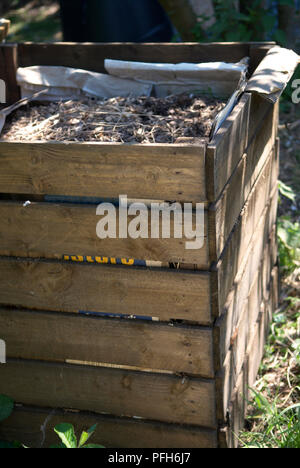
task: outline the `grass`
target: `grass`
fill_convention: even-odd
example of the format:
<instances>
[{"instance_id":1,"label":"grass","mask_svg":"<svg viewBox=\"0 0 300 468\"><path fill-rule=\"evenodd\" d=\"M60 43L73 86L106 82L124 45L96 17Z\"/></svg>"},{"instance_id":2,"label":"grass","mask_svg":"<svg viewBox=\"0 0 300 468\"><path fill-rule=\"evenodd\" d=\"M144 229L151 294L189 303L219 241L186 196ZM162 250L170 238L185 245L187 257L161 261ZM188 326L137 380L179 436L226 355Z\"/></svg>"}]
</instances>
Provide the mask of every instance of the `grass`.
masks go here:
<instances>
[{"instance_id":1,"label":"grass","mask_svg":"<svg viewBox=\"0 0 300 468\"><path fill-rule=\"evenodd\" d=\"M11 20L11 28L10 33L7 39L11 42L15 42L32 41L36 42L51 41L57 41L62 40L61 24L59 12L59 2L50 0L33 0L20 7L17 6L18 2L12 2L12 8L5 13L5 17Z\"/></svg>"}]
</instances>

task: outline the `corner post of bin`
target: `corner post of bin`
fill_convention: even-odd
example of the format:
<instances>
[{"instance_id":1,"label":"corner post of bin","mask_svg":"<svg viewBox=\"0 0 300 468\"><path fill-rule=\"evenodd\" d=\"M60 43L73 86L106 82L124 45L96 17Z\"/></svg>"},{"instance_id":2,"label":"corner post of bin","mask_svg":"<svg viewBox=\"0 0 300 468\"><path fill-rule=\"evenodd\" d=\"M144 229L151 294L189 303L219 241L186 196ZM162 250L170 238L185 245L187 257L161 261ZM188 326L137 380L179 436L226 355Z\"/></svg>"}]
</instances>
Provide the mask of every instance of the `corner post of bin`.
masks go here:
<instances>
[{"instance_id":1,"label":"corner post of bin","mask_svg":"<svg viewBox=\"0 0 300 468\"><path fill-rule=\"evenodd\" d=\"M16 75L18 66L18 45L11 43L0 43L0 80L2 80L0 83L4 90L5 85L5 99L1 99L1 104L9 105L14 103L20 99L20 89L17 83L17 79Z\"/></svg>"}]
</instances>

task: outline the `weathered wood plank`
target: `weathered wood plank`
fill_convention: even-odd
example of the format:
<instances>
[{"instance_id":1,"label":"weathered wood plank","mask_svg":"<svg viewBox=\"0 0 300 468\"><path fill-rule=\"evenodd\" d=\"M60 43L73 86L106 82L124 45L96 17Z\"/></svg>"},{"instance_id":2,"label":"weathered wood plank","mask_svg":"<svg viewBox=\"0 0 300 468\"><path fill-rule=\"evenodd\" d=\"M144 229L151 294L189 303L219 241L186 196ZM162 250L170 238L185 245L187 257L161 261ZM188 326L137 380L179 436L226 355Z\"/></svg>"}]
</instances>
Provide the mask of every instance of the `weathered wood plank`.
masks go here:
<instances>
[{"instance_id":1,"label":"weathered wood plank","mask_svg":"<svg viewBox=\"0 0 300 468\"><path fill-rule=\"evenodd\" d=\"M271 231L268 231L275 221L277 208L277 194L273 193L278 189L270 187L273 171L277 173L275 161L276 153L277 152L273 151L253 189L251 194L229 238L225 248L216 266L216 273L218 285L219 303L217 307L220 314L227 300L230 289L245 266L251 250L257 242L261 242L257 237L257 231L261 225L262 232L267 234ZM270 196L273 197L272 211L271 216L266 218Z\"/></svg>"},{"instance_id":2,"label":"weathered wood plank","mask_svg":"<svg viewBox=\"0 0 300 468\"><path fill-rule=\"evenodd\" d=\"M20 97L20 91L16 79L16 71L18 66L17 55L17 44L0 44L0 79L4 80L6 88L6 99L5 104L8 105L12 104L17 101Z\"/></svg>"},{"instance_id":3,"label":"weathered wood plank","mask_svg":"<svg viewBox=\"0 0 300 468\"><path fill-rule=\"evenodd\" d=\"M268 239L276 219L277 211L277 202L273 203L273 204L270 216L266 217L263 213L256 228L255 233L248 248L244 253L244 255L240 254L240 266L237 268L234 264L234 262L237 257L235 255L234 260L230 261L230 249L234 247L234 243L232 243L232 247L228 247L227 260L224 255L224 261L220 260L220 265L217 269L219 304L219 314L221 314L226 303L230 290L235 288L235 284L239 282L242 276L247 274L249 281L254 275L257 270L264 247ZM249 284L250 287L251 282Z\"/></svg>"},{"instance_id":4,"label":"weathered wood plank","mask_svg":"<svg viewBox=\"0 0 300 468\"><path fill-rule=\"evenodd\" d=\"M249 55L249 43L243 43L238 42L234 43L161 43L157 44L151 43L84 43L26 43L18 44L18 57L20 66L24 67L38 65L66 66L85 69L98 72L105 72L104 65L104 60L107 58L112 59L168 63L190 62L195 63L217 61L238 62L244 57Z\"/></svg>"},{"instance_id":5,"label":"weathered wood plank","mask_svg":"<svg viewBox=\"0 0 300 468\"><path fill-rule=\"evenodd\" d=\"M210 205L209 210L209 229L212 231L215 225L216 235L209 237L210 247L210 254L212 262L218 260L224 248L230 234L249 196L262 172L270 153L274 150L275 140L277 131L276 108L272 107L265 118L263 123L255 135L255 137L244 155L240 160L237 166L226 185L220 197L217 202ZM272 181L276 180L278 176L278 158L277 156L272 167Z\"/></svg>"},{"instance_id":6,"label":"weathered wood plank","mask_svg":"<svg viewBox=\"0 0 300 468\"><path fill-rule=\"evenodd\" d=\"M245 190L249 190L255 181L276 141L278 130L278 125L279 105L275 104L270 108L268 113L264 116L263 120L257 129L257 130L250 146L247 150L248 160L246 171L246 184Z\"/></svg>"},{"instance_id":7,"label":"weathered wood plank","mask_svg":"<svg viewBox=\"0 0 300 468\"><path fill-rule=\"evenodd\" d=\"M130 198L136 199L169 200L202 202L206 201L205 172L205 146L159 144L155 145L144 145L88 143L14 143L0 142L0 193L6 193L48 195L82 196L109 198L117 198L121 195L126 195Z\"/></svg>"},{"instance_id":8,"label":"weathered wood plank","mask_svg":"<svg viewBox=\"0 0 300 468\"><path fill-rule=\"evenodd\" d=\"M228 425L219 438L219 445L221 440L222 445L232 448L238 446L238 440L237 435L244 426L244 422L247 408L247 403L249 399L249 390L255 382L260 363L264 353L264 348L269 328L270 318L272 314L272 301L269 290L269 295L261 306L259 316L254 328L252 337L249 343L243 367L236 379L236 384L232 392L231 400L227 407Z\"/></svg>"},{"instance_id":9,"label":"weathered wood plank","mask_svg":"<svg viewBox=\"0 0 300 468\"><path fill-rule=\"evenodd\" d=\"M217 448L217 442L216 431L196 427L162 423L143 420L124 418L114 418L93 413L56 410L21 406L16 408L11 416L0 425L0 440L19 440L27 446L35 448L48 447L57 443L57 436L53 429L59 423L66 421L74 425L77 434L97 423L97 428L91 442L102 445L109 448ZM45 438L40 428L47 419L45 430Z\"/></svg>"},{"instance_id":10,"label":"weathered wood plank","mask_svg":"<svg viewBox=\"0 0 300 468\"><path fill-rule=\"evenodd\" d=\"M209 273L189 271L154 269L139 267L115 266L96 264L73 263L54 261L39 261L22 259L14 259L2 257L0 261L0 303L19 307L70 312L87 311L142 316L157 317L162 320L181 319L196 321L203 325L209 325L211 322Z\"/></svg>"},{"instance_id":11,"label":"weathered wood plank","mask_svg":"<svg viewBox=\"0 0 300 468\"><path fill-rule=\"evenodd\" d=\"M259 44L250 44L250 54L249 52L250 60L250 66L249 71L251 75L256 69L267 53L270 49L271 48L276 45L276 42L269 42L271 43Z\"/></svg>"},{"instance_id":12,"label":"weathered wood plank","mask_svg":"<svg viewBox=\"0 0 300 468\"><path fill-rule=\"evenodd\" d=\"M53 258L61 259L64 255L99 256L159 261L163 262L186 263L197 264L200 269L209 269L210 264L208 248L207 227L207 222L204 223L205 235L203 239L204 246L200 249L186 249L186 242L191 241L184 236L180 239L174 238L174 219L171 215L170 239L163 239L160 232L160 239L151 238L151 217L150 208L147 214L148 218L148 239L119 238L119 211L116 207L116 238L99 239L96 232L97 223L102 219L96 215L96 205L82 205L66 203L36 203L26 204L22 202L0 201L0 255L9 256ZM127 216L127 226L134 217L135 216Z\"/></svg>"},{"instance_id":13,"label":"weathered wood plank","mask_svg":"<svg viewBox=\"0 0 300 468\"><path fill-rule=\"evenodd\" d=\"M16 402L34 406L75 409L118 416L139 417L160 421L204 426L212 429L216 429L215 408L215 388L214 381L166 375L87 366L48 363L39 361L9 360L6 365L1 367L0 393L10 395Z\"/></svg>"},{"instance_id":14,"label":"weathered wood plank","mask_svg":"<svg viewBox=\"0 0 300 468\"><path fill-rule=\"evenodd\" d=\"M212 330L208 328L202 328L194 326L175 326L140 320L123 320L78 315L74 314L64 314L52 312L40 312L0 308L0 323L1 337L7 344L7 357L62 362L78 361L109 364L164 371L193 374L208 378L214 378Z\"/></svg>"},{"instance_id":15,"label":"weathered wood plank","mask_svg":"<svg viewBox=\"0 0 300 468\"><path fill-rule=\"evenodd\" d=\"M208 145L206 154L207 164L207 177L210 173L210 179L207 184L207 199L212 202L217 200L223 189L243 155L248 145L248 133L251 98L251 94L245 93L221 127L213 139Z\"/></svg>"},{"instance_id":16,"label":"weathered wood plank","mask_svg":"<svg viewBox=\"0 0 300 468\"><path fill-rule=\"evenodd\" d=\"M235 365L238 375L240 371L240 364L242 364L247 345L247 337L250 332L251 328L256 322L260 306L262 302L265 298L266 292L270 286L271 276L271 271L274 265L271 253L272 245L267 245L265 249L263 258L250 286L242 278L235 294L231 294L230 303L226 308L221 317L217 320L214 328L215 346L215 354L219 353L219 362L221 366L223 365L229 350L233 350Z\"/></svg>"},{"instance_id":17,"label":"weathered wood plank","mask_svg":"<svg viewBox=\"0 0 300 468\"><path fill-rule=\"evenodd\" d=\"M217 413L219 421L225 421L228 406L233 394L239 376L248 358L248 350L254 334L254 328L261 312L261 305L266 299L269 300L269 293L271 281L271 270L274 264L273 252L276 251L275 230L274 230L267 245L264 250L264 254L256 275L257 279L252 282L252 286L249 285L249 281L242 279L236 299L232 306L230 306L225 317L226 325L234 332L230 337L230 348L224 358L224 351L228 344L228 334L224 336L224 322L222 327L222 321L217 321L215 332L215 349L222 351L220 357L223 361L221 368L216 377L217 393ZM270 271L266 279L266 270ZM221 330L218 330L218 326L221 326ZM232 324L229 323L231 318Z\"/></svg>"}]
</instances>

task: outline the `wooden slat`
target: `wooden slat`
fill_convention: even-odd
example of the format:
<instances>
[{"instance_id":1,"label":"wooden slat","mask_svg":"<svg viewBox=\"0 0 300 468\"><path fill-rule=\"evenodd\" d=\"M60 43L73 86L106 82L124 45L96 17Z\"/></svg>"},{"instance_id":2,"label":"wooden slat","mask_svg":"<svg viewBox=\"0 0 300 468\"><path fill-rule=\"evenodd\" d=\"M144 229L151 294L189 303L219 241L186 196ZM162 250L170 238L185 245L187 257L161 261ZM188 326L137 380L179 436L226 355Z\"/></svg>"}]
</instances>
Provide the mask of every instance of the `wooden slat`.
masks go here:
<instances>
[{"instance_id":1,"label":"wooden slat","mask_svg":"<svg viewBox=\"0 0 300 468\"><path fill-rule=\"evenodd\" d=\"M87 311L143 316L158 317L162 320L178 319L193 320L208 326L211 322L209 273L173 270L151 269L139 267L115 266L92 264L82 264L53 261L35 261L23 259L14 259L2 257L0 261L0 300L2 304L28 308L70 312Z\"/></svg>"},{"instance_id":2,"label":"wooden slat","mask_svg":"<svg viewBox=\"0 0 300 468\"><path fill-rule=\"evenodd\" d=\"M218 309L221 314L230 290L235 281L237 276L243 269L245 265L250 251L256 241L257 235L257 230L259 225L268 232L269 224L264 226L266 213L263 215L265 208L269 201L269 196L275 197L270 224L275 223L277 206L276 196L274 193L276 186L273 190L270 186L272 178L273 172L277 173L277 166L275 162L276 153L273 151L253 189L251 194L230 236L223 252L216 267L216 273L219 286L219 300Z\"/></svg>"},{"instance_id":3,"label":"wooden slat","mask_svg":"<svg viewBox=\"0 0 300 468\"><path fill-rule=\"evenodd\" d=\"M217 261L223 250L229 235L237 221L243 207L260 175L267 160L274 147L277 129L277 121L275 120L276 108L272 106L261 127L257 131L253 140L247 151L241 159L226 185L218 201L209 207L209 220L210 232L215 225L216 237L210 235L209 239L210 245L210 256L212 261ZM277 179L278 173L278 157L272 168L272 180Z\"/></svg>"},{"instance_id":4,"label":"wooden slat","mask_svg":"<svg viewBox=\"0 0 300 468\"><path fill-rule=\"evenodd\" d=\"M235 283L236 285L247 270L247 278L251 279L257 270L264 246L268 239L271 231L276 220L277 212L277 203L273 203L270 215L266 218L264 214L261 217L259 222L256 227L255 234L252 238L251 243L245 252L240 252L240 264L238 269L234 263L237 257L231 262L230 259L230 250L235 247L233 242L231 247L229 247L227 260L224 256L223 265L221 260L220 265L217 270L219 297L219 314L221 314L226 303L230 290L235 288ZM251 282L249 284L250 287Z\"/></svg>"},{"instance_id":5,"label":"wooden slat","mask_svg":"<svg viewBox=\"0 0 300 468\"><path fill-rule=\"evenodd\" d=\"M235 364L238 375L240 371L238 360L244 356L247 344L247 335L257 319L260 305L264 299L265 293L269 287L271 279L271 271L274 265L271 253L271 246L266 246L262 260L258 270L254 276L251 286L249 287L247 282L244 283L242 278L238 288L231 298L230 303L226 308L224 314L217 320L214 328L215 338L215 352L219 351L219 361L222 366L230 349L234 350L235 358ZM240 344L244 339L244 344ZM243 352L236 352L242 350L243 347Z\"/></svg>"},{"instance_id":6,"label":"wooden slat","mask_svg":"<svg viewBox=\"0 0 300 468\"><path fill-rule=\"evenodd\" d=\"M48 312L38 312L0 308L0 323L1 337L7 344L7 358L35 359L62 362L79 361L127 366L180 373L194 374L203 377L214 378L212 329L186 326L174 326L139 320L122 320Z\"/></svg>"},{"instance_id":7,"label":"wooden slat","mask_svg":"<svg viewBox=\"0 0 300 468\"><path fill-rule=\"evenodd\" d=\"M271 48L276 45L276 41L272 43L260 44L250 44L250 67L249 71L251 75L252 75L262 60L270 49Z\"/></svg>"},{"instance_id":8,"label":"wooden slat","mask_svg":"<svg viewBox=\"0 0 300 468\"><path fill-rule=\"evenodd\" d=\"M249 55L249 43L240 43L235 43L155 43L87 43L83 44L79 43L28 43L18 44L18 53L20 66L24 67L36 65L40 65L65 66L85 69L98 72L105 72L104 65L104 60L107 58L112 59L168 63L190 62L195 63L217 61L238 62L244 57Z\"/></svg>"},{"instance_id":9,"label":"wooden slat","mask_svg":"<svg viewBox=\"0 0 300 468\"><path fill-rule=\"evenodd\" d=\"M251 93L251 101L249 121L248 145L249 146L251 145L259 130L263 124L266 117L272 112L273 104L267 100L257 93Z\"/></svg>"},{"instance_id":10,"label":"wooden slat","mask_svg":"<svg viewBox=\"0 0 300 468\"><path fill-rule=\"evenodd\" d=\"M213 179L208 181L207 186L207 197L209 201L213 202L217 200L223 189L243 155L248 143L248 132L251 98L251 94L245 93L242 97L237 105L218 131L216 135L207 147L207 175L212 174Z\"/></svg>"},{"instance_id":11,"label":"wooden slat","mask_svg":"<svg viewBox=\"0 0 300 468\"><path fill-rule=\"evenodd\" d=\"M130 198L136 199L169 200L202 202L206 199L205 176L205 146L159 144L145 145L86 143L14 143L0 142L0 193L6 193L48 195L83 196L110 198L117 198L121 195L126 195Z\"/></svg>"},{"instance_id":12,"label":"wooden slat","mask_svg":"<svg viewBox=\"0 0 300 468\"><path fill-rule=\"evenodd\" d=\"M117 416L140 417L159 421L198 425L214 429L216 425L215 414L215 388L214 381L166 375L78 365L56 364L36 361L10 360L1 370L0 393L9 395L14 401L28 405L56 408L78 409Z\"/></svg>"},{"instance_id":13,"label":"wooden slat","mask_svg":"<svg viewBox=\"0 0 300 468\"><path fill-rule=\"evenodd\" d=\"M245 190L249 190L253 184L261 170L271 150L274 146L278 133L278 124L279 106L278 103L271 107L268 113L264 117L256 132L251 144L247 149L248 164L246 170L246 184Z\"/></svg>"},{"instance_id":14,"label":"wooden slat","mask_svg":"<svg viewBox=\"0 0 300 468\"><path fill-rule=\"evenodd\" d=\"M123 258L133 258L141 260L149 260L166 262L198 264L200 269L208 269L210 265L207 234L203 240L204 244L201 249L186 249L186 242L191 241L186 238L174 239L174 219L171 215L171 239L157 239L151 238L151 214L149 209L148 216L149 226L148 233L149 239L118 238L119 226L119 210L116 208L117 222L117 238L98 239L96 232L96 227L101 217L96 215L96 205L81 205L49 203L36 203L26 204L22 202L0 201L0 255L9 256L53 258L61 258L65 255L100 256ZM127 218L127 225L132 220L132 216ZM206 220L203 228L208 229Z\"/></svg>"},{"instance_id":15,"label":"wooden slat","mask_svg":"<svg viewBox=\"0 0 300 468\"><path fill-rule=\"evenodd\" d=\"M82 412L76 413L67 411L27 407L22 406L16 408L11 416L0 425L0 440L19 440L27 446L35 448L47 448L59 441L53 429L58 424L65 421L73 424L77 435L97 423L97 429L90 442L103 445L107 448L217 448L216 431L196 427L154 422L143 420L124 418L113 418L92 413ZM45 437L40 428L45 424Z\"/></svg>"},{"instance_id":16,"label":"wooden slat","mask_svg":"<svg viewBox=\"0 0 300 468\"><path fill-rule=\"evenodd\" d=\"M238 434L243 429L246 414L247 406L249 399L250 390L255 382L260 363L264 353L264 347L266 340L270 321L271 305L271 298L269 297L262 306L260 310L260 314L257 322L256 322L252 339L249 345L243 368L236 380L236 384L231 396L231 400L228 406L227 416L228 425L219 438L219 445L225 446L231 448L235 448L239 445Z\"/></svg>"},{"instance_id":17,"label":"wooden slat","mask_svg":"<svg viewBox=\"0 0 300 468\"><path fill-rule=\"evenodd\" d=\"M254 334L253 329L256 325L261 308L261 304L268 298L271 280L271 270L274 263L273 253L276 252L275 228L270 237L270 241L266 246L256 274L257 280L249 281L246 273L237 288L237 292L232 307L229 308L225 317L226 323L229 329L234 330L230 338L230 347L226 357L224 351L227 344L227 336L224 336L225 328L225 323L221 321L217 321L215 332L215 349L221 350L222 366L216 377L217 393L217 409L218 419L222 421L226 420L226 415L229 403L234 391L241 370L247 359L249 345ZM266 268L269 272L266 279ZM230 317L232 320L232 326L230 323Z\"/></svg>"},{"instance_id":18,"label":"wooden slat","mask_svg":"<svg viewBox=\"0 0 300 468\"><path fill-rule=\"evenodd\" d=\"M237 435L244 426L244 419L246 414L247 404L249 400L250 389L254 385L261 360L264 354L264 348L269 328L271 317L274 310L273 307L275 304L272 299L272 284L268 295L262 305L260 315L255 325L254 332L248 346L247 353L242 371L237 379L237 381L228 410L229 418L229 426L227 429L227 436L226 445L229 447L238 447L238 440Z\"/></svg>"},{"instance_id":19,"label":"wooden slat","mask_svg":"<svg viewBox=\"0 0 300 468\"><path fill-rule=\"evenodd\" d=\"M16 71L18 66L17 55L17 44L0 44L0 79L4 80L6 87L6 105L10 105L20 99L20 91L16 79Z\"/></svg>"}]
</instances>

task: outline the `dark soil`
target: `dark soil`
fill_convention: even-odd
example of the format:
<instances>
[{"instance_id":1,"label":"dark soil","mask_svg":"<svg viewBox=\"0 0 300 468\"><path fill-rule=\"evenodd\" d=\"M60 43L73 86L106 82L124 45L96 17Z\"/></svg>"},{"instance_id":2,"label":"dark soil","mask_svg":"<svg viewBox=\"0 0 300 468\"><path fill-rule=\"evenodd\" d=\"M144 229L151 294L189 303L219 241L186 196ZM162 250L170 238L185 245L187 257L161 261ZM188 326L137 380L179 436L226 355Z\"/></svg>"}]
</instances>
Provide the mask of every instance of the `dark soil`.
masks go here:
<instances>
[{"instance_id":1,"label":"dark soil","mask_svg":"<svg viewBox=\"0 0 300 468\"><path fill-rule=\"evenodd\" d=\"M144 143L167 143L192 142L193 138L208 138L215 116L225 107L225 101L211 97L182 94L165 98L145 97L134 97L126 98L118 97L102 100L86 99L78 101L72 101L42 104L32 103L14 112L7 120L1 136L1 140L12 141L42 141L46 140L61 141L88 141L111 142Z\"/></svg>"}]
</instances>

